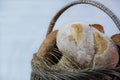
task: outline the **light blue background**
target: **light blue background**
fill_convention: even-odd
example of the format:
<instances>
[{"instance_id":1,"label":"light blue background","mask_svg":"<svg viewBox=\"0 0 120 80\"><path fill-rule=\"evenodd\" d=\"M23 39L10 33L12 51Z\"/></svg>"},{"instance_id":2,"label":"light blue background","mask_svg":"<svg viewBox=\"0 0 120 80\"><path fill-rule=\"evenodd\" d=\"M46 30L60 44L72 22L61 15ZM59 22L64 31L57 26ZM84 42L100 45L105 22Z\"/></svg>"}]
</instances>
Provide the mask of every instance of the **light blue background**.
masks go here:
<instances>
[{"instance_id":1,"label":"light blue background","mask_svg":"<svg viewBox=\"0 0 120 80\"><path fill-rule=\"evenodd\" d=\"M30 62L32 58L33 53L37 52L37 49L38 51L40 45L44 39L46 34L47 29L50 21L57 11L67 4L68 3L73 1L75 0L0 0L0 80L30 80L31 67ZM93 24L94 23L99 23L103 25L105 29L105 34L110 37L112 35L116 33L119 33L119 31L111 19L104 13L100 10L92 6L88 5L78 5L76 6L75 6L66 11L60 18L57 23L55 27L55 29L59 27L63 26L72 22L81 22ZM118 17L120 20L120 0L95 0L105 5L113 11Z\"/></svg>"}]
</instances>

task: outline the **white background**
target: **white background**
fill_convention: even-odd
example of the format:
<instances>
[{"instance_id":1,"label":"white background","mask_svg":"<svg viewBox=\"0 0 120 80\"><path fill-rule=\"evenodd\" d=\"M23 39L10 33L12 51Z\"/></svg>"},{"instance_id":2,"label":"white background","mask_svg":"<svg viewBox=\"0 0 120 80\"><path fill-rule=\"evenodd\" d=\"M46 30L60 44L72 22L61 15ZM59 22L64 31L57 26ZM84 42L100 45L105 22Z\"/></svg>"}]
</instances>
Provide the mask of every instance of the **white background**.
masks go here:
<instances>
[{"instance_id":1,"label":"white background","mask_svg":"<svg viewBox=\"0 0 120 80\"><path fill-rule=\"evenodd\" d=\"M75 0L0 0L0 80L30 80L31 67L31 63L32 56L38 49L43 40L44 40L48 26L50 21L57 11L67 4L68 3L73 1ZM63 26L72 22L82 22L90 24L99 23L104 26L105 30L105 34L110 37L110 36L114 34L119 33L119 31L111 19L104 13L100 10L92 6L88 5L79 5L75 6L66 11L60 18L57 23L55 27L55 29L59 27ZM120 0L95 0L103 4L113 11L117 16L120 20Z\"/></svg>"}]
</instances>

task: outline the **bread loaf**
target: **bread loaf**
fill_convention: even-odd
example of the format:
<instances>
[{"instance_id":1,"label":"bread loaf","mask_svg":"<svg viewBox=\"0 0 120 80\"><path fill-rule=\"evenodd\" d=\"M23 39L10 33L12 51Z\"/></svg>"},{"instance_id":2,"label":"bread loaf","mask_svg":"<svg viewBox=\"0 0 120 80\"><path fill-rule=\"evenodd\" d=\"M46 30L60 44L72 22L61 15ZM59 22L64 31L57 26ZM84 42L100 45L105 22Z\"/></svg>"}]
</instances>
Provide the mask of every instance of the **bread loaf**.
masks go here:
<instances>
[{"instance_id":1,"label":"bread loaf","mask_svg":"<svg viewBox=\"0 0 120 80\"><path fill-rule=\"evenodd\" d=\"M115 34L111 36L111 39L118 45L120 45L120 32L119 34Z\"/></svg>"},{"instance_id":2,"label":"bread loaf","mask_svg":"<svg viewBox=\"0 0 120 80\"><path fill-rule=\"evenodd\" d=\"M91 26L93 25L81 24L83 23L74 23L67 25L60 29L59 30L57 34L57 44L58 48L63 54L64 55L68 57L74 61L82 68L101 69L99 68L113 68L117 65L119 58L118 51L116 47L113 42L112 42L110 38L106 37L105 34L101 33L104 31L102 30L101 32L94 27L95 26L94 24L92 28Z\"/></svg>"},{"instance_id":3,"label":"bread loaf","mask_svg":"<svg viewBox=\"0 0 120 80\"><path fill-rule=\"evenodd\" d=\"M40 58L45 58L43 59L51 64L55 64L59 62L57 61L61 58L62 54L58 51L56 44L56 37L58 30L54 30L56 31L51 32L45 39L41 45L37 53L37 56Z\"/></svg>"},{"instance_id":4,"label":"bread loaf","mask_svg":"<svg viewBox=\"0 0 120 80\"><path fill-rule=\"evenodd\" d=\"M112 41L111 39L107 37L103 34L97 30L95 29L93 29L94 33L94 38L95 36L94 41L95 39L94 43L95 41L96 52L94 56L93 65L93 69L104 68L108 68L106 69L110 68L114 68L117 64L119 60L119 58L118 51L116 46Z\"/></svg>"}]
</instances>

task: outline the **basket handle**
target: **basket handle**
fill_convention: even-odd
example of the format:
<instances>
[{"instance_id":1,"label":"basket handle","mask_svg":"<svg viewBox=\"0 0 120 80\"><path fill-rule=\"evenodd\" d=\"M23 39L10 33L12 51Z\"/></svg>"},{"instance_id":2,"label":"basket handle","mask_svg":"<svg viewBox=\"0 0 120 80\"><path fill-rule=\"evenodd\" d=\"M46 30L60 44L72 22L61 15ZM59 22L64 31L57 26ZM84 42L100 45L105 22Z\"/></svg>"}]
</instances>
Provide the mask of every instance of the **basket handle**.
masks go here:
<instances>
[{"instance_id":1,"label":"basket handle","mask_svg":"<svg viewBox=\"0 0 120 80\"><path fill-rule=\"evenodd\" d=\"M63 12L67 10L69 8L75 5L80 4L89 4L96 7L100 9L108 15L109 15L110 19L111 18L118 28L120 31L120 21L117 17L112 11L102 4L98 2L89 0L78 0L80 1L75 1L69 4L64 7L59 11L58 12L53 18L50 23L48 28L46 36L51 32L52 32L54 26L59 17L61 16Z\"/></svg>"}]
</instances>

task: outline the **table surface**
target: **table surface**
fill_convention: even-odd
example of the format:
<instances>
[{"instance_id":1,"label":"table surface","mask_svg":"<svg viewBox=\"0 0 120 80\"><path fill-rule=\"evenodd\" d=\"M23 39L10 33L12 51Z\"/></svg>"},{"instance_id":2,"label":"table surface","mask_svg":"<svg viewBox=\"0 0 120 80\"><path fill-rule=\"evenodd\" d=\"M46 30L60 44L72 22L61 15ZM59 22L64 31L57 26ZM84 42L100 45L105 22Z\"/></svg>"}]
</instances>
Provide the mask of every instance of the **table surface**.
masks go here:
<instances>
[{"instance_id":1,"label":"table surface","mask_svg":"<svg viewBox=\"0 0 120 80\"><path fill-rule=\"evenodd\" d=\"M50 21L52 18L56 13L56 12L68 3L69 3L75 0L0 0L0 56L0 80L30 80L31 67L31 63L30 62L32 58L32 55L39 49L40 45L44 39L46 34L47 29ZM78 5L71 8L64 13L57 22L56 26L55 24L55 29L56 29L72 22L82 22L90 24L98 23L104 26L105 32L105 34L109 37L112 35L120 32L116 26L110 18L103 12L97 8L94 7L89 5ZM113 11L118 17L120 20L120 5L119 7L120 0L95 0L103 4Z\"/></svg>"}]
</instances>

